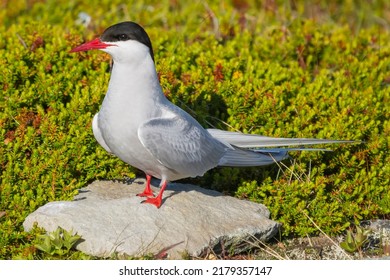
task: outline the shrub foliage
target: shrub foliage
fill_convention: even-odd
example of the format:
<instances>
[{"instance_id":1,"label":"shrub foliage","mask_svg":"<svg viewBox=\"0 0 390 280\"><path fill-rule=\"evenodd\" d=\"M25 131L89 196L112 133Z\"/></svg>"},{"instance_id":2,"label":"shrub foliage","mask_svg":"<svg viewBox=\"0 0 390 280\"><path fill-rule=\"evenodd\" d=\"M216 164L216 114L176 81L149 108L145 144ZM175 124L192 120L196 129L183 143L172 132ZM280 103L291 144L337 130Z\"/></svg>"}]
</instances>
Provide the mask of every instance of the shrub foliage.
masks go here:
<instances>
[{"instance_id":1,"label":"shrub foliage","mask_svg":"<svg viewBox=\"0 0 390 280\"><path fill-rule=\"evenodd\" d=\"M96 179L118 179L135 176L135 170L106 153L94 140L91 129L91 119L98 110L109 78L110 57L99 52L68 54L70 48L94 36L111 24L125 20L135 20L147 29L154 45L158 73L165 93L171 101L193 114L203 125L279 137L306 137L360 140L361 144L335 146L333 152L294 152L290 160L268 168L218 169L209 172L195 182L244 198L263 203L270 209L272 218L282 223L285 235L304 235L318 232L303 213L309 216L328 234L342 233L351 223L366 219L389 216L390 210L390 123L389 119L390 107L390 51L388 22L384 19L390 8L386 1L356 5L351 1L313 1L311 5L303 1L208 1L136 1L128 4L112 0L100 2L98 7L91 1L11 1L0 13L0 69L0 203L0 258L28 258L34 251L34 233L24 233L22 223L27 215L49 201L71 199L81 187ZM88 25L80 20L80 11L90 15L92 19Z\"/></svg>"}]
</instances>

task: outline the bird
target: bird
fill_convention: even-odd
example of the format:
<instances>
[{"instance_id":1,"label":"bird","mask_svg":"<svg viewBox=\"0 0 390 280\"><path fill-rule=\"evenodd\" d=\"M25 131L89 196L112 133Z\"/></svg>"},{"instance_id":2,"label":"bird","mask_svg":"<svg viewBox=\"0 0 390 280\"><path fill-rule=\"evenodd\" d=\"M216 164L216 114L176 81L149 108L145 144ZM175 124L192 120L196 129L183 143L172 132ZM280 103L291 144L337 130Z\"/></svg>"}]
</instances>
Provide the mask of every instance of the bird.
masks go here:
<instances>
[{"instance_id":1,"label":"bird","mask_svg":"<svg viewBox=\"0 0 390 280\"><path fill-rule=\"evenodd\" d=\"M243 167L268 165L287 159L289 151L294 149L287 146L296 146L300 149L314 150L306 145L343 143L352 142L347 140L335 140L304 138L280 138L215 129L216 128L204 129L197 120L184 110L170 102L164 94L156 71L154 54L151 41L143 27L133 21L125 21L110 26L97 38L73 48L70 53L93 50L100 50L107 53L111 56L113 63L107 90L99 111L94 116L92 120L92 128L95 139L107 152L116 156L126 163L144 172L146 176L145 190L137 195L146 199L141 202L154 205L159 209L162 204L164 190L169 182L185 178L201 176L210 169L220 166ZM160 192L155 196L150 186L152 177L160 179Z\"/></svg>"}]
</instances>

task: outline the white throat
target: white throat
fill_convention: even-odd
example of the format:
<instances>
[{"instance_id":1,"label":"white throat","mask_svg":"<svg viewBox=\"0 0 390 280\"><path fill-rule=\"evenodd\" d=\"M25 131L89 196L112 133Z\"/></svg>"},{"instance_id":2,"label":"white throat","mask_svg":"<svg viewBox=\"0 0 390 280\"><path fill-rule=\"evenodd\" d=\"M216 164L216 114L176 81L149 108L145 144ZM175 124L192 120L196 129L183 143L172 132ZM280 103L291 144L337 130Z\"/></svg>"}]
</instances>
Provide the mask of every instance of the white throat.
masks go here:
<instances>
[{"instance_id":1,"label":"white throat","mask_svg":"<svg viewBox=\"0 0 390 280\"><path fill-rule=\"evenodd\" d=\"M136 44L117 47L114 46L107 49L107 52L111 54L114 59L114 62L109 83L107 92L102 105L99 116L105 118L107 125L119 128L125 131L130 129L129 125L136 130L140 124L151 118L158 117L162 114L159 106L167 101L162 91L156 71L154 62L147 48ZM136 53L136 56L130 55Z\"/></svg>"}]
</instances>

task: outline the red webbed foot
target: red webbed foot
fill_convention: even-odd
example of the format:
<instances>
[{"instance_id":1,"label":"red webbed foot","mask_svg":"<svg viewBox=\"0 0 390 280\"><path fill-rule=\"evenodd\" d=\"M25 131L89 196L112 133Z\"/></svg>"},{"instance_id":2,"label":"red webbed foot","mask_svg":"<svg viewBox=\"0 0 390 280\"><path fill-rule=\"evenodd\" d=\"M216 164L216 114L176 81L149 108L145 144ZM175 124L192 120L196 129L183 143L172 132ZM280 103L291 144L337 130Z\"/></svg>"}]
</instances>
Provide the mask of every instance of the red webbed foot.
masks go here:
<instances>
[{"instance_id":1,"label":"red webbed foot","mask_svg":"<svg viewBox=\"0 0 390 280\"><path fill-rule=\"evenodd\" d=\"M162 201L161 197L157 196L158 197L149 197L145 200L141 202L143 203L152 204L156 206L157 208L161 208L160 207L162 203Z\"/></svg>"},{"instance_id":2,"label":"red webbed foot","mask_svg":"<svg viewBox=\"0 0 390 280\"><path fill-rule=\"evenodd\" d=\"M151 176L150 175L146 175L146 185L144 191L141 193L137 194L137 196L144 197L154 197L153 191L151 189L150 184L151 180Z\"/></svg>"},{"instance_id":3,"label":"red webbed foot","mask_svg":"<svg viewBox=\"0 0 390 280\"><path fill-rule=\"evenodd\" d=\"M164 181L161 186L161 188L159 194L158 193L157 197L149 197L141 203L146 203L155 205L159 209L162 203L162 199L163 193L167 185L167 183L168 182Z\"/></svg>"}]
</instances>

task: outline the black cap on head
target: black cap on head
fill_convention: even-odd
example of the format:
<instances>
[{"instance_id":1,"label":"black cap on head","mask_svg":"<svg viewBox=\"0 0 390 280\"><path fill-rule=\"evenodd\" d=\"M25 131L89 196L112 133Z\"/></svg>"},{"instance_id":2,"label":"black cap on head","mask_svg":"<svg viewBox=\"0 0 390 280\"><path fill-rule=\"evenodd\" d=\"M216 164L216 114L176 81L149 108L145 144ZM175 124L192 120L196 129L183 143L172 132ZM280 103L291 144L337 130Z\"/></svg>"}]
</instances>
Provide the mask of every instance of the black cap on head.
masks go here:
<instances>
[{"instance_id":1,"label":"black cap on head","mask_svg":"<svg viewBox=\"0 0 390 280\"><path fill-rule=\"evenodd\" d=\"M145 45L149 48L151 57L154 61L154 56L151 42L149 37L145 30L139 25L134 22L128 21L113 25L107 28L103 33L100 38L104 42L115 42L122 41L135 40Z\"/></svg>"}]
</instances>

